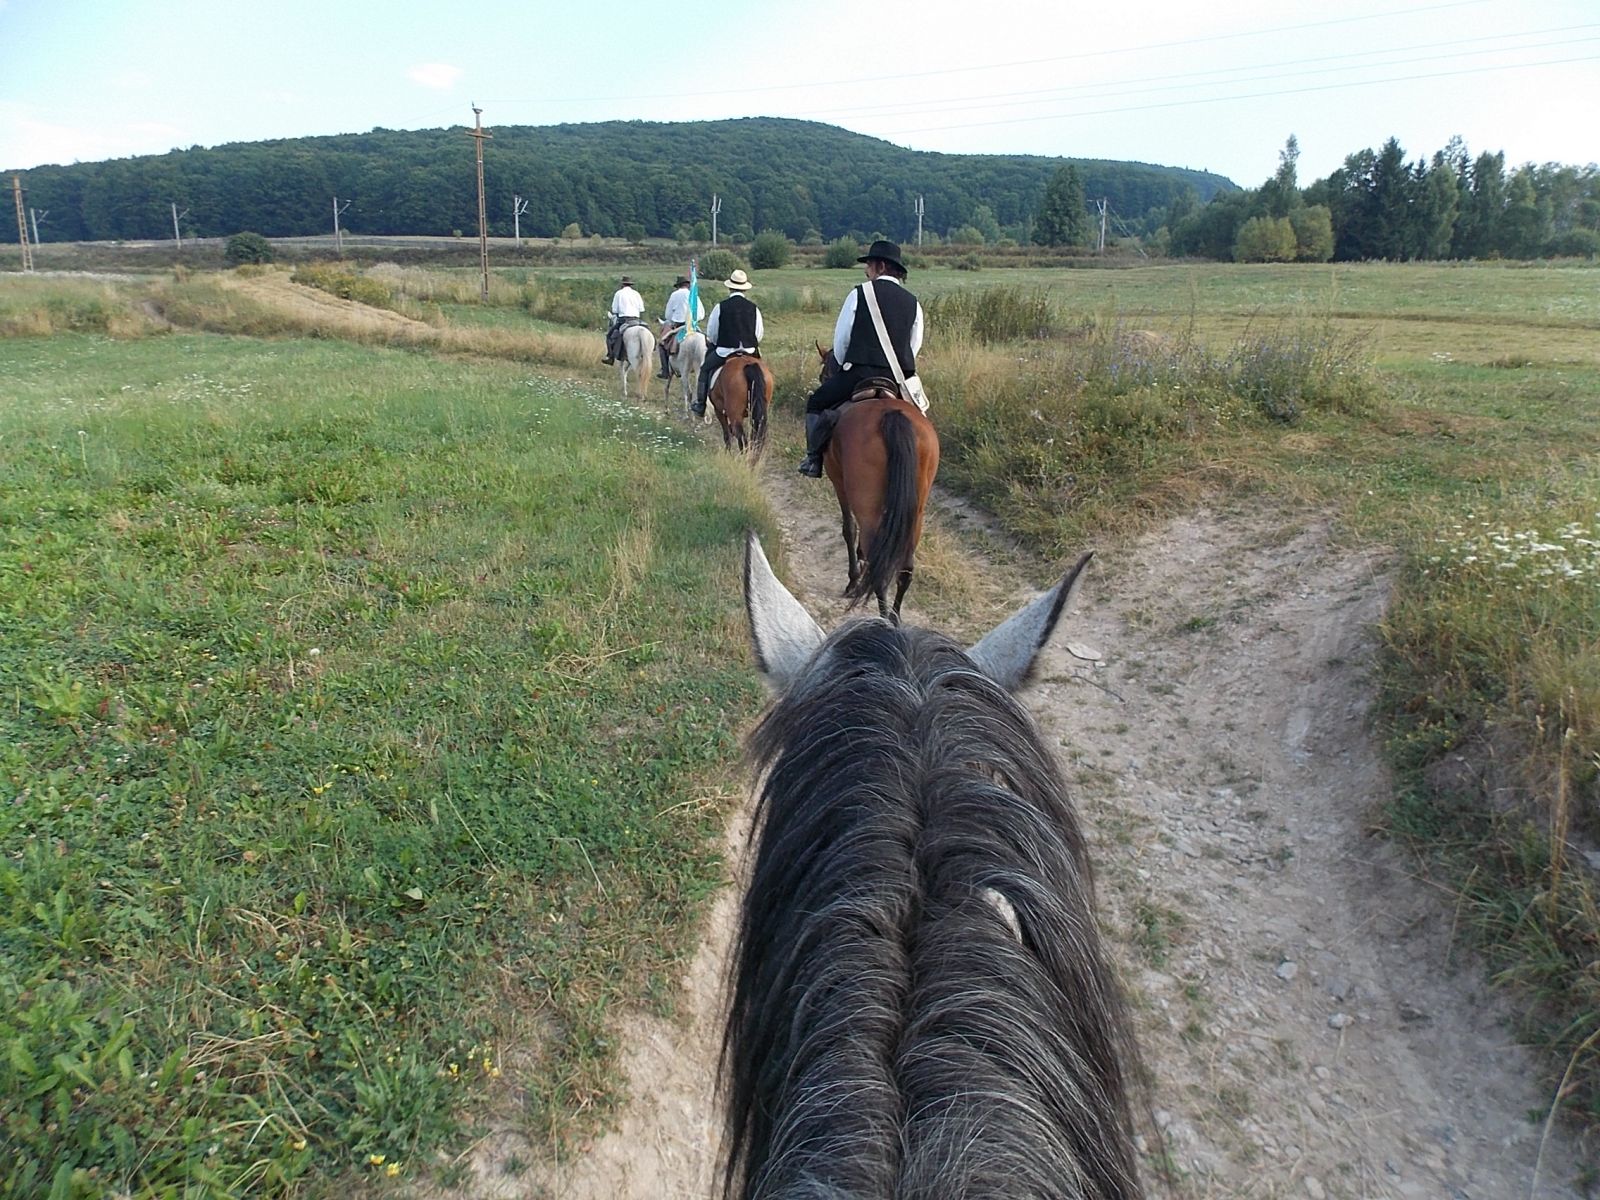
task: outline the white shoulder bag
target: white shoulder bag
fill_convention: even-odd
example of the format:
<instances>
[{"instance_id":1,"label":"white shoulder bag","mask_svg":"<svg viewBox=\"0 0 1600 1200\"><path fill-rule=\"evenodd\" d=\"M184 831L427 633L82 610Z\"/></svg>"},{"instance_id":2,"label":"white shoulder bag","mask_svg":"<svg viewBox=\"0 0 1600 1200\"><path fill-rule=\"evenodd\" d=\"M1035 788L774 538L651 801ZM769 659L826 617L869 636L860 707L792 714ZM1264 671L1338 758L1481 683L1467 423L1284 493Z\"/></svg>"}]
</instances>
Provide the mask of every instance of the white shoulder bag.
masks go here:
<instances>
[{"instance_id":1,"label":"white shoulder bag","mask_svg":"<svg viewBox=\"0 0 1600 1200\"><path fill-rule=\"evenodd\" d=\"M887 333L871 280L861 286L873 325L891 370L902 396L914 403L925 414L928 408L928 400L918 375L905 376Z\"/></svg>"}]
</instances>

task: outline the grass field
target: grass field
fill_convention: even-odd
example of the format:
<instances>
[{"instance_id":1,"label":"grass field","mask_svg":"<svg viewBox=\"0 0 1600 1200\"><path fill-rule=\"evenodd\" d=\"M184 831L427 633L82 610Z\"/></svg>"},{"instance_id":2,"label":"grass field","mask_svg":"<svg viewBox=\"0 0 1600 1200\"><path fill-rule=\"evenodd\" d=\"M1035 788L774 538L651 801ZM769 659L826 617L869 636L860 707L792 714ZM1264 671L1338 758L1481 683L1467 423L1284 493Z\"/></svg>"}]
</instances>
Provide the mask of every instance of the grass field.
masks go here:
<instances>
[{"instance_id":1,"label":"grass field","mask_svg":"<svg viewBox=\"0 0 1600 1200\"><path fill-rule=\"evenodd\" d=\"M555 1134L604 1098L612 1063L604 1013L617 997L666 1004L702 898L722 880L716 852L739 730L756 702L735 595L741 531L766 522L750 479L682 434L594 394L493 361L453 362L333 341L274 341L183 335L127 341L71 334L0 343L0 475L0 698L0 1024L4 1143L0 1195L323 1193L348 1174L433 1169L436 1150L460 1146L463 1114L526 1090L522 1118Z\"/></svg>"},{"instance_id":2,"label":"grass field","mask_svg":"<svg viewBox=\"0 0 1600 1200\"><path fill-rule=\"evenodd\" d=\"M279 272L120 282L0 279L0 474L0 617L8 653L0 664L0 1033L21 1050L0 1066L6 1137L25 1149L0 1175L0 1194L94 1195L182 1185L319 1195L353 1176L421 1171L517 1079L534 1124L557 1135L603 1100L612 1061L605 1014L620 999L664 1003L699 900L719 877L711 849L737 754L731 735L758 700L744 675L733 556L740 528L767 520L750 476L659 423L608 402L615 378L593 366L613 267L504 271L483 308L475 272L374 268L392 308L323 301ZM1600 272L1582 267L1353 265L1309 267L1162 266L1107 270L926 271L912 281L933 313L924 366L946 452L940 479L981 502L1048 565L1194 506L1249 494L1335 514L1343 538L1395 546L1397 589L1385 628L1384 702L1400 793L1378 823L1416 848L1420 868L1460 893L1463 922L1527 1000L1529 1037L1548 1043L1571 1110L1600 1117L1600 924L1591 880L1566 851L1600 835ZM797 414L852 270L757 272L781 414ZM777 423L776 453L793 452L798 422ZM1016 314L980 332L977 312Z\"/></svg>"}]
</instances>

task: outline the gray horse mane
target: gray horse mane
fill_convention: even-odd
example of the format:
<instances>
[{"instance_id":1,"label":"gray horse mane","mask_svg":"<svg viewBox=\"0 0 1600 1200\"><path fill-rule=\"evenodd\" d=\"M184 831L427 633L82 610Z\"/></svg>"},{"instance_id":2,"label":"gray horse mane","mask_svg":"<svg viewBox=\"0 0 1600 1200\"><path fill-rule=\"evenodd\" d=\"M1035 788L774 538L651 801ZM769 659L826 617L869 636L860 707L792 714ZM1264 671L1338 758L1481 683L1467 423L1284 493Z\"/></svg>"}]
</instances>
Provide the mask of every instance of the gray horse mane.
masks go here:
<instances>
[{"instance_id":1,"label":"gray horse mane","mask_svg":"<svg viewBox=\"0 0 1600 1200\"><path fill-rule=\"evenodd\" d=\"M751 738L752 757L765 776L757 811L758 840L733 960L722 1064L726 1110L724 1195L746 1198L1118 1198L1140 1197L1123 1064L1132 1061L1123 1002L1097 937L1088 854L1058 770L1027 714L950 640L927 631L861 620L838 630L764 717Z\"/></svg>"}]
</instances>

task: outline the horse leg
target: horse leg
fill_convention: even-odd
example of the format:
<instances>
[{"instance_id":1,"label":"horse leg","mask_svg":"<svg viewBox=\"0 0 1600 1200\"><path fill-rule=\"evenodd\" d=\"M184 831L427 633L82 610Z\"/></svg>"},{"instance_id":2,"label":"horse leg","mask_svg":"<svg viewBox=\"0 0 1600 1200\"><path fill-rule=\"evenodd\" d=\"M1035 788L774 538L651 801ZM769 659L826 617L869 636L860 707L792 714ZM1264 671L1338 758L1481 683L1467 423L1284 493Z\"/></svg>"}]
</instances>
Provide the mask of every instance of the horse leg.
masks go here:
<instances>
[{"instance_id":1,"label":"horse leg","mask_svg":"<svg viewBox=\"0 0 1600 1200\"><path fill-rule=\"evenodd\" d=\"M898 625L900 621L900 612L903 599L912 581L913 569L912 565L907 565L899 574L893 603L891 620Z\"/></svg>"},{"instance_id":2,"label":"horse leg","mask_svg":"<svg viewBox=\"0 0 1600 1200\"><path fill-rule=\"evenodd\" d=\"M858 530L854 516L842 495L840 500L842 519L842 534L847 554L847 591L854 587L860 571L860 560L858 546Z\"/></svg>"}]
</instances>

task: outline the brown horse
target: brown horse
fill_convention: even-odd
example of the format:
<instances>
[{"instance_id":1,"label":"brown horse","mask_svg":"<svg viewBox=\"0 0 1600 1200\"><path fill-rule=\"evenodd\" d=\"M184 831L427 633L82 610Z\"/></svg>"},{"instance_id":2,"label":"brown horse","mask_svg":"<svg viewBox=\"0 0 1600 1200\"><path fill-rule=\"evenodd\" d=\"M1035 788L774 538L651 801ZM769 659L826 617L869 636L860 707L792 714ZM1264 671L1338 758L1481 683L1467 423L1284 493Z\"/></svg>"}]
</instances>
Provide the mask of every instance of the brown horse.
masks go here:
<instances>
[{"instance_id":1,"label":"brown horse","mask_svg":"<svg viewBox=\"0 0 1600 1200\"><path fill-rule=\"evenodd\" d=\"M774 376L761 358L752 355L732 354L724 360L720 373L710 388L709 399L722 427L725 447L731 451L736 439L740 453L748 453L758 459L765 444L768 410L774 387ZM746 418L751 422L748 437L746 430Z\"/></svg>"},{"instance_id":2,"label":"brown horse","mask_svg":"<svg viewBox=\"0 0 1600 1200\"><path fill-rule=\"evenodd\" d=\"M848 558L848 581L843 595L854 603L875 595L881 616L898 624L902 600L912 580L914 554L921 537L924 510L939 461L939 439L931 423L917 406L899 397L894 380L872 380L857 388L850 402L842 406L823 458L823 468L834 488L841 509L842 531ZM839 369L831 349L817 347L821 363L820 379L827 379ZM892 607L886 600L891 581L895 587Z\"/></svg>"}]
</instances>

